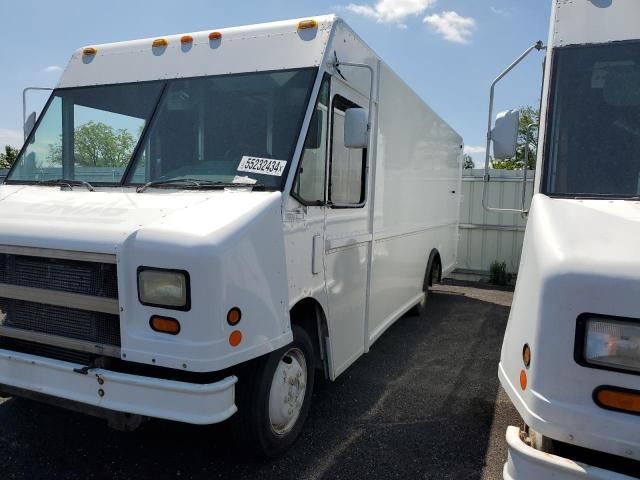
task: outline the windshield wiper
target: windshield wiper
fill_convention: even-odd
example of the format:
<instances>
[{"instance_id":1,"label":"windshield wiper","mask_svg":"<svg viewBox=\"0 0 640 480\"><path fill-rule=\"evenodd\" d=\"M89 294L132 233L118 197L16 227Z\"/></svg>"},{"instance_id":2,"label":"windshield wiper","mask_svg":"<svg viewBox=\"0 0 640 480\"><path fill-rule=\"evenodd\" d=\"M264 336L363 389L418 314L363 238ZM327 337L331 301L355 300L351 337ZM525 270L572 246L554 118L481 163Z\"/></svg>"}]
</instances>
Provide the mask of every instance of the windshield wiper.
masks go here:
<instances>
[{"instance_id":1,"label":"windshield wiper","mask_svg":"<svg viewBox=\"0 0 640 480\"><path fill-rule=\"evenodd\" d=\"M57 179L51 180L42 180L35 183L36 185L47 186L56 186L67 187L71 190L73 190L73 186L83 186L91 192L95 192L95 188L88 182L79 180Z\"/></svg>"},{"instance_id":2,"label":"windshield wiper","mask_svg":"<svg viewBox=\"0 0 640 480\"><path fill-rule=\"evenodd\" d=\"M234 183L196 179L190 178L185 178L181 179L174 179L158 180L149 182L136 188L136 193L142 193L151 188L169 188L198 189L216 188L239 187L264 188L264 184L254 183Z\"/></svg>"}]
</instances>

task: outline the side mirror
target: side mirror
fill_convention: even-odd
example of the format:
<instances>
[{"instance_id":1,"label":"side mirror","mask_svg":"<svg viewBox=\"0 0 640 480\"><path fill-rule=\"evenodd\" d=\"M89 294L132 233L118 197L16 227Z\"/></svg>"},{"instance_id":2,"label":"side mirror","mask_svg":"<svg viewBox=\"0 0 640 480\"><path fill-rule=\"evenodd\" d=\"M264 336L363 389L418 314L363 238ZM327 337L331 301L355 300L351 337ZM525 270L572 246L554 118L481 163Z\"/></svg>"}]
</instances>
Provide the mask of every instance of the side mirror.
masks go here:
<instances>
[{"instance_id":1,"label":"side mirror","mask_svg":"<svg viewBox=\"0 0 640 480\"><path fill-rule=\"evenodd\" d=\"M360 108L351 108L346 110L345 115L344 138L344 144L346 148L355 149L361 149L368 148L368 113L366 109Z\"/></svg>"},{"instance_id":2,"label":"side mirror","mask_svg":"<svg viewBox=\"0 0 640 480\"><path fill-rule=\"evenodd\" d=\"M516 154L519 125L519 110L510 110L497 115L494 128L491 132L491 138L493 142L493 153L495 158L501 160L512 159Z\"/></svg>"},{"instance_id":3,"label":"side mirror","mask_svg":"<svg viewBox=\"0 0 640 480\"><path fill-rule=\"evenodd\" d=\"M24 136L25 140L27 139L34 127L36 123L36 112L32 112L28 117L23 127L24 129Z\"/></svg>"}]
</instances>

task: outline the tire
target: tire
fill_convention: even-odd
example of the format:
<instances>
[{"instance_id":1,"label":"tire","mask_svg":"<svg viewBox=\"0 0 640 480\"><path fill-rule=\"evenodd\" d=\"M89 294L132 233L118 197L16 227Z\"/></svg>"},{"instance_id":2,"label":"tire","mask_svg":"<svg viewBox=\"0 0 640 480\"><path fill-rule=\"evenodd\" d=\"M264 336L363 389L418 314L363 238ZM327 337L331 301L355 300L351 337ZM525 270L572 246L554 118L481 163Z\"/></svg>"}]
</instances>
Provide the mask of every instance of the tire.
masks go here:
<instances>
[{"instance_id":1,"label":"tire","mask_svg":"<svg viewBox=\"0 0 640 480\"><path fill-rule=\"evenodd\" d=\"M440 281L441 275L441 267L440 262L438 258L434 258L432 263L429 269L429 271L425 272L425 275L423 283L423 289L424 295L422 299L415 307L415 312L418 316L422 316L426 311L429 294L429 288Z\"/></svg>"},{"instance_id":2,"label":"tire","mask_svg":"<svg viewBox=\"0 0 640 480\"><path fill-rule=\"evenodd\" d=\"M261 359L240 378L236 390L236 402L239 410L231 419L232 432L236 445L244 450L265 458L275 458L281 455L293 444L300 434L309 411L315 376L314 350L309 335L302 327L296 325L292 327L294 339L293 343Z\"/></svg>"}]
</instances>

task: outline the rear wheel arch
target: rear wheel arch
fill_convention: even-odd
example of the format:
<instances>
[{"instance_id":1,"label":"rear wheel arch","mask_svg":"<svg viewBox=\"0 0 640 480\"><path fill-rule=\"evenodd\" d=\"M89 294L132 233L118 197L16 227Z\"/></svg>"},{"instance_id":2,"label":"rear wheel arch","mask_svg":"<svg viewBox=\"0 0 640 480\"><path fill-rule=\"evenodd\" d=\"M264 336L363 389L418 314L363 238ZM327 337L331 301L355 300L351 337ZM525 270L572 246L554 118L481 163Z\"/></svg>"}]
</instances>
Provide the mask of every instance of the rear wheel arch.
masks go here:
<instances>
[{"instance_id":1,"label":"rear wheel arch","mask_svg":"<svg viewBox=\"0 0 640 480\"><path fill-rule=\"evenodd\" d=\"M438 250L434 248L430 252L425 274L423 286L424 292L430 286L432 286L434 278L432 274L435 267L438 267L436 281L439 282L442 280L442 262L440 254Z\"/></svg>"}]
</instances>

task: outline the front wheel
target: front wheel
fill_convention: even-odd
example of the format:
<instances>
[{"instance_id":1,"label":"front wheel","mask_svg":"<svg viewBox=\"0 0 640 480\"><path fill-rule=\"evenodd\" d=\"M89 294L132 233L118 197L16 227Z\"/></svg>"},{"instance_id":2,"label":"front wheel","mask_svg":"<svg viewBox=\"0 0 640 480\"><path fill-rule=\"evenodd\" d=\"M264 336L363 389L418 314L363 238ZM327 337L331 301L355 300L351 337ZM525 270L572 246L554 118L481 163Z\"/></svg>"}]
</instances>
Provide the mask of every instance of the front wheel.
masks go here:
<instances>
[{"instance_id":1,"label":"front wheel","mask_svg":"<svg viewBox=\"0 0 640 480\"><path fill-rule=\"evenodd\" d=\"M285 452L294 442L301 432L309 410L315 375L314 349L308 334L303 328L295 325L292 327L294 339L293 343L267 356L251 371L241 377L236 390L239 411L232 418L232 429L237 445L247 447L262 457L273 458Z\"/></svg>"}]
</instances>

